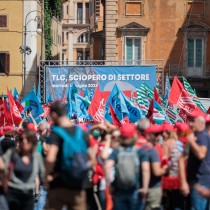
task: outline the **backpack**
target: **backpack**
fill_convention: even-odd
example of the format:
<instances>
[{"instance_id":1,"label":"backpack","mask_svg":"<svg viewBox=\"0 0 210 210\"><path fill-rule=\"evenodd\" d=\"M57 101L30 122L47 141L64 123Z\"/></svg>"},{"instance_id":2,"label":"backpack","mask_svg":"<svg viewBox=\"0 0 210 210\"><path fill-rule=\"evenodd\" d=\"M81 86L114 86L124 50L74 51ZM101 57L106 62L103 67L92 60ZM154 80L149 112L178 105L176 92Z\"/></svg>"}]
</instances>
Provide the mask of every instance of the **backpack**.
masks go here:
<instances>
[{"instance_id":1,"label":"backpack","mask_svg":"<svg viewBox=\"0 0 210 210\"><path fill-rule=\"evenodd\" d=\"M63 139L61 163L61 174L62 178L68 177L69 180L82 181L86 179L89 168L87 154L87 146L83 137L84 136L83 131L80 127L76 126L75 127L75 133L71 136L64 128L56 126L52 128L53 131Z\"/></svg>"},{"instance_id":2,"label":"backpack","mask_svg":"<svg viewBox=\"0 0 210 210\"><path fill-rule=\"evenodd\" d=\"M138 148L133 147L129 152L126 148L121 147L118 149L120 149L119 153L117 157L116 168L115 180L116 186L119 189L123 189L138 188L139 184L140 164L139 158L137 153L138 149Z\"/></svg>"}]
</instances>

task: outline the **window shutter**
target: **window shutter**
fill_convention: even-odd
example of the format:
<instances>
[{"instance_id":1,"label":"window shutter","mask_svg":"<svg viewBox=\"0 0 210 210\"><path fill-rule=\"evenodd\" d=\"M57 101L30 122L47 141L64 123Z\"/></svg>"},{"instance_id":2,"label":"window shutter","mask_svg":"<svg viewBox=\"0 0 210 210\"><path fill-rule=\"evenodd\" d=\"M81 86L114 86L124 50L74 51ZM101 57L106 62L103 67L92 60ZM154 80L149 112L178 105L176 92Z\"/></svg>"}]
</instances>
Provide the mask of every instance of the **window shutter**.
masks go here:
<instances>
[{"instance_id":1,"label":"window shutter","mask_svg":"<svg viewBox=\"0 0 210 210\"><path fill-rule=\"evenodd\" d=\"M7 15L0 15L0 27L4 27L3 28L7 27Z\"/></svg>"},{"instance_id":2,"label":"window shutter","mask_svg":"<svg viewBox=\"0 0 210 210\"><path fill-rule=\"evenodd\" d=\"M202 67L202 53L203 55L202 50L202 40L200 39L196 39L196 53L195 51L196 55L196 67Z\"/></svg>"},{"instance_id":3,"label":"window shutter","mask_svg":"<svg viewBox=\"0 0 210 210\"><path fill-rule=\"evenodd\" d=\"M188 67L194 67L194 39L188 39Z\"/></svg>"},{"instance_id":4,"label":"window shutter","mask_svg":"<svg viewBox=\"0 0 210 210\"><path fill-rule=\"evenodd\" d=\"M8 54L5 54L5 74L8 75L9 75L10 71L10 54L6 53Z\"/></svg>"}]
</instances>

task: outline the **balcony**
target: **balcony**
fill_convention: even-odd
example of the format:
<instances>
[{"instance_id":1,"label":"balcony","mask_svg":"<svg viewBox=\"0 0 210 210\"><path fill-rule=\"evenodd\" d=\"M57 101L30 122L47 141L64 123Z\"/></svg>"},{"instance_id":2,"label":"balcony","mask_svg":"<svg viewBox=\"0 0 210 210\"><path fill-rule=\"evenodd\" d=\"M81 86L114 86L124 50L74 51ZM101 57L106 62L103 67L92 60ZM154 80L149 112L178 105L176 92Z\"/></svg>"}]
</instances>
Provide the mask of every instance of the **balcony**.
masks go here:
<instances>
[{"instance_id":1,"label":"balcony","mask_svg":"<svg viewBox=\"0 0 210 210\"><path fill-rule=\"evenodd\" d=\"M187 78L192 78L209 79L210 77L210 65L206 65L206 67L201 69L197 69L198 70L196 73L196 69L189 69L190 68L184 70L182 67L177 64L169 64L169 71L168 73L170 77L179 76L177 77L182 76L183 76ZM205 69L207 70L204 70Z\"/></svg>"}]
</instances>

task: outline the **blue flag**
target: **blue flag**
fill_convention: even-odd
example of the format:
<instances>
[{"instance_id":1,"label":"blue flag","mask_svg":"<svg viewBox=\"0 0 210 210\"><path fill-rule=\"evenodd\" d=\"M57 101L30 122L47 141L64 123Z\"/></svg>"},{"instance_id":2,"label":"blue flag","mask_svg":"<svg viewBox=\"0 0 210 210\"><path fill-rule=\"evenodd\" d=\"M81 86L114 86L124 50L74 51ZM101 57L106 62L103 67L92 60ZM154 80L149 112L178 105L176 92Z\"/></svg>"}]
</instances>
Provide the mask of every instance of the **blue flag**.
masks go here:
<instances>
[{"instance_id":1,"label":"blue flag","mask_svg":"<svg viewBox=\"0 0 210 210\"><path fill-rule=\"evenodd\" d=\"M41 103L41 98L40 85L38 83L37 91L36 95L40 103Z\"/></svg>"},{"instance_id":2,"label":"blue flag","mask_svg":"<svg viewBox=\"0 0 210 210\"><path fill-rule=\"evenodd\" d=\"M91 96L88 88L87 87L85 88L84 97L87 98L89 100L91 100L91 97L89 96Z\"/></svg>"},{"instance_id":3,"label":"blue flag","mask_svg":"<svg viewBox=\"0 0 210 210\"><path fill-rule=\"evenodd\" d=\"M69 119L70 117L71 119L72 111L72 105L71 94L71 90L69 86L67 94L67 101L66 106Z\"/></svg>"},{"instance_id":4,"label":"blue flag","mask_svg":"<svg viewBox=\"0 0 210 210\"><path fill-rule=\"evenodd\" d=\"M120 121L129 115L129 111L128 110L122 93L120 89L118 88L116 84L115 84L106 103L106 112L110 113L109 112L110 108L110 104L111 104L116 114L116 115Z\"/></svg>"},{"instance_id":5,"label":"blue flag","mask_svg":"<svg viewBox=\"0 0 210 210\"><path fill-rule=\"evenodd\" d=\"M90 115L88 113L88 109L90 105L90 101L83 97L77 94L75 94L75 100L76 104L77 116L78 118L87 119L91 119Z\"/></svg>"},{"instance_id":6,"label":"blue flag","mask_svg":"<svg viewBox=\"0 0 210 210\"><path fill-rule=\"evenodd\" d=\"M143 117L143 116L140 109L137 105L133 104L135 103L133 102L122 93L125 101L125 103L129 112L128 117L130 122L134 123L136 122Z\"/></svg>"},{"instance_id":7,"label":"blue flag","mask_svg":"<svg viewBox=\"0 0 210 210\"><path fill-rule=\"evenodd\" d=\"M14 88L14 94L13 95L15 100L18 101L19 100L19 96L18 92L16 88Z\"/></svg>"},{"instance_id":8,"label":"blue flag","mask_svg":"<svg viewBox=\"0 0 210 210\"><path fill-rule=\"evenodd\" d=\"M47 103L49 103L53 102L53 99L50 93L48 96Z\"/></svg>"},{"instance_id":9,"label":"blue flag","mask_svg":"<svg viewBox=\"0 0 210 210\"><path fill-rule=\"evenodd\" d=\"M26 111L29 107L31 109L31 113L34 118L36 118L43 113L44 113L44 111L33 90L27 94L21 102L21 103Z\"/></svg>"},{"instance_id":10,"label":"blue flag","mask_svg":"<svg viewBox=\"0 0 210 210\"><path fill-rule=\"evenodd\" d=\"M75 103L75 94L78 94L78 90L74 83L73 82L73 86L71 88L71 101L72 99Z\"/></svg>"}]
</instances>

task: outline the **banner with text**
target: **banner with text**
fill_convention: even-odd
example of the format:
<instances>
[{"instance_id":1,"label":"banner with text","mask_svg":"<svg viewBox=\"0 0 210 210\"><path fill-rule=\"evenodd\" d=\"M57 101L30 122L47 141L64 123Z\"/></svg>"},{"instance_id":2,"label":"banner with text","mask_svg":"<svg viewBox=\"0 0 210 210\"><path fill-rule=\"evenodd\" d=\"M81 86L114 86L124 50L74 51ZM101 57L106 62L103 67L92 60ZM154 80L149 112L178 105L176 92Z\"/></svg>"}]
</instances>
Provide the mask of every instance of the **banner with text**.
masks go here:
<instances>
[{"instance_id":1,"label":"banner with text","mask_svg":"<svg viewBox=\"0 0 210 210\"><path fill-rule=\"evenodd\" d=\"M68 97L67 96L67 91L70 86L71 88L74 83L80 92L81 92L88 88L90 92L93 92L98 85L101 91L111 91L114 85L117 84L119 88L123 91L129 90L136 93L136 88L140 87L141 83L145 83L152 88L156 85L156 65L151 65L149 66L50 66L46 67L46 82L45 80L46 100L50 94L54 100Z\"/></svg>"}]
</instances>

